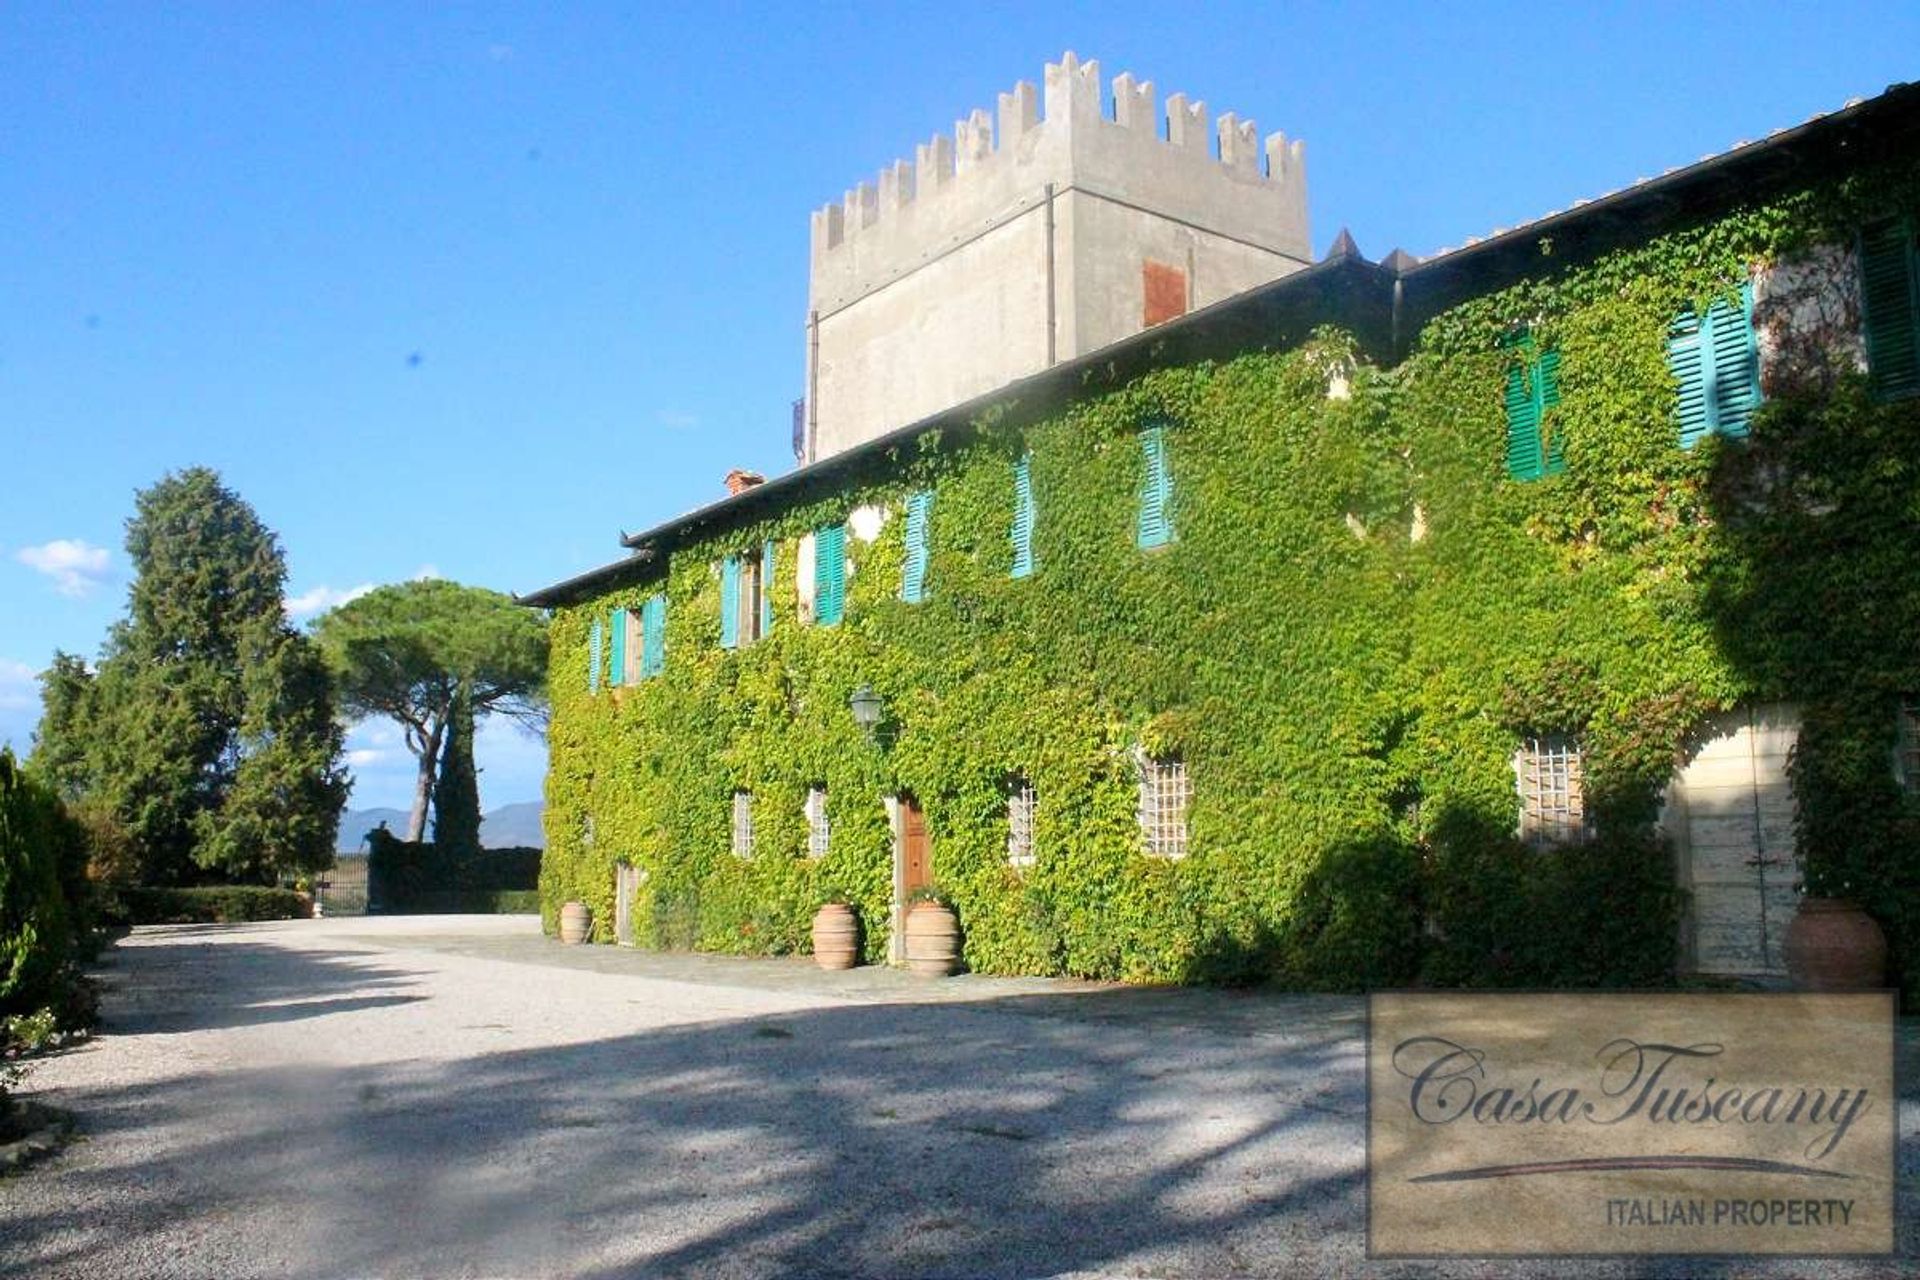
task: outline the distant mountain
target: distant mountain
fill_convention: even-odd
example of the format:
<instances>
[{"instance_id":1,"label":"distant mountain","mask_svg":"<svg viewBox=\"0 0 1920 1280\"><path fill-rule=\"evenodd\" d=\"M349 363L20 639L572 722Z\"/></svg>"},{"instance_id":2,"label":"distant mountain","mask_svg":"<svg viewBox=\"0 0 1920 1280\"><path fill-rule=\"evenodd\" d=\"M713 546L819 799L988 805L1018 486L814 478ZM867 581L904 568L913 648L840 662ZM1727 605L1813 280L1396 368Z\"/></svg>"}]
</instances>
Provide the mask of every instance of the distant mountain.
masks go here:
<instances>
[{"instance_id":1,"label":"distant mountain","mask_svg":"<svg viewBox=\"0 0 1920 1280\"><path fill-rule=\"evenodd\" d=\"M484 846L489 848L518 847L544 848L544 835L542 827L543 803L535 801L507 805L483 816L481 838ZM404 837L410 815L407 811L391 808L348 809L342 814L335 849L340 853L364 852L365 835L383 821L397 836Z\"/></svg>"},{"instance_id":2,"label":"distant mountain","mask_svg":"<svg viewBox=\"0 0 1920 1280\"><path fill-rule=\"evenodd\" d=\"M544 849L543 801L532 801L503 806L483 816L481 834L483 846L490 848L525 847Z\"/></svg>"}]
</instances>

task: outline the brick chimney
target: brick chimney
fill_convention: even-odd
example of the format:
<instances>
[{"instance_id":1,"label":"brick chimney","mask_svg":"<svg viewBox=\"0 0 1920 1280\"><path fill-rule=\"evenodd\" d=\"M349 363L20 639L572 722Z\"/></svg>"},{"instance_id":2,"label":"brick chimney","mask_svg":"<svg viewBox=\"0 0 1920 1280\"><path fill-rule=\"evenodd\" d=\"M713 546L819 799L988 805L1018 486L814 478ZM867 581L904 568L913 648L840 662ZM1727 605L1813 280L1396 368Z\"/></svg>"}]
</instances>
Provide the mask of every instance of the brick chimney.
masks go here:
<instances>
[{"instance_id":1,"label":"brick chimney","mask_svg":"<svg viewBox=\"0 0 1920 1280\"><path fill-rule=\"evenodd\" d=\"M765 477L758 472L736 468L726 474L724 481L729 496L736 496L751 488L765 483Z\"/></svg>"}]
</instances>

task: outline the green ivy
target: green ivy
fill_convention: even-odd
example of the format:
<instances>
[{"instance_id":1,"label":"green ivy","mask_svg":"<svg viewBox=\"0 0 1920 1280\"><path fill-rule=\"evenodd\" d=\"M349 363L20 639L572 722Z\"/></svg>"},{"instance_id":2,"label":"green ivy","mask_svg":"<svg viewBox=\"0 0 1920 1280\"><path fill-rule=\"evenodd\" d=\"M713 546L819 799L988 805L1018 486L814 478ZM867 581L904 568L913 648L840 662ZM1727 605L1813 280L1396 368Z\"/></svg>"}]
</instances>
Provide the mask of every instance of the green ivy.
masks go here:
<instances>
[{"instance_id":1,"label":"green ivy","mask_svg":"<svg viewBox=\"0 0 1920 1280\"><path fill-rule=\"evenodd\" d=\"M1543 250L1537 274L1436 316L1398 367L1368 366L1346 334L1324 330L1302 347L1088 383L1067 407L1000 406L969 425L875 458L839 489L802 494L776 515L673 549L663 570L554 616L552 759L541 892L550 929L563 900L585 900L609 939L617 861L644 871L634 928L640 945L773 954L805 951L812 911L830 899L857 907L870 961L887 954L892 842L883 797L908 791L926 810L938 885L962 918L966 964L978 971L1183 981L1274 978L1303 988L1445 983L1647 983L1671 976L1680 896L1654 825L1659 791L1709 715L1762 695L1825 702L1865 696L1872 707L1833 732L1887 755L1893 693L1920 689L1909 639L1920 616L1920 576L1910 564L1912 410L1870 404L1851 375L1808 404L1776 398L1755 417L1751 443L1678 448L1664 339L1674 314L1737 289L1751 265L1838 236L1865 212L1914 195L1905 172L1796 195L1585 263ZM1599 839L1561 851L1519 846L1511 757L1521 735L1579 733ZM1832 453L1813 472L1842 514L1793 561L1804 581L1769 559L1818 517L1749 514L1739 486L1822 431L1879 438L1887 456L1850 470ZM1502 397L1517 326L1560 350L1560 401L1546 414L1566 471L1524 485L1505 478ZM664 589L668 600L665 672L626 688L590 692L587 668L592 621ZM847 617L829 628L795 618L797 540L869 503L891 514L871 544L849 535ZM1179 752L1192 777L1191 856L1170 862L1143 853L1135 814L1135 751ZM719 648L719 561L768 540L778 544L772 633L733 651ZM1142 424L1166 422L1177 540L1150 551L1136 546ZM933 488L925 601L900 601L906 495ZM1006 785L1017 774L1038 790L1033 866L1007 866ZM1031 577L1011 578L1015 463L1029 452L1037 515ZM1805 622L1836 631L1836 572L1884 622L1837 650ZM807 858L804 798L813 784L827 787L832 851ZM730 853L731 795L752 792L756 856ZM863 682L883 697L888 721L870 742L846 705ZM1855 770L1834 786L1902 815L1904 799ZM1872 903L1892 923L1913 910L1888 898ZM1867 538L1867 564L1848 567L1844 548Z\"/></svg>"}]
</instances>

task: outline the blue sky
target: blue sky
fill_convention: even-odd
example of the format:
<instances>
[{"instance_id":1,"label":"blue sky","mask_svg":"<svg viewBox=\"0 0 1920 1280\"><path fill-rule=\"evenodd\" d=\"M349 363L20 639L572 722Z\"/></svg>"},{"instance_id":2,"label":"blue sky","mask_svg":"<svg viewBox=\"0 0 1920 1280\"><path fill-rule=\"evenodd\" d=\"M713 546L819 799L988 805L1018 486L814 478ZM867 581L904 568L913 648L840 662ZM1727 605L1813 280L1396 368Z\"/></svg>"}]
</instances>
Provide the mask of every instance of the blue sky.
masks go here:
<instances>
[{"instance_id":1,"label":"blue sky","mask_svg":"<svg viewBox=\"0 0 1920 1280\"><path fill-rule=\"evenodd\" d=\"M615 557L615 537L711 499L729 467L788 468L788 406L802 388L808 213L1068 50L1141 77L1306 140L1313 242L1320 252L1345 225L1371 258L1399 245L1421 256L1680 165L1920 74L1920 5L1466 5L1254 4L640 6L45 4L16 0L0 9L0 739L26 747L38 706L31 679L58 647L92 656L125 601L123 526L135 490L184 465L213 465L282 536L301 608L423 572L523 592ZM482 736L483 801L488 807L538 796L544 756L538 744L501 725ZM405 803L411 767L390 728L367 725L355 731L356 806Z\"/></svg>"}]
</instances>

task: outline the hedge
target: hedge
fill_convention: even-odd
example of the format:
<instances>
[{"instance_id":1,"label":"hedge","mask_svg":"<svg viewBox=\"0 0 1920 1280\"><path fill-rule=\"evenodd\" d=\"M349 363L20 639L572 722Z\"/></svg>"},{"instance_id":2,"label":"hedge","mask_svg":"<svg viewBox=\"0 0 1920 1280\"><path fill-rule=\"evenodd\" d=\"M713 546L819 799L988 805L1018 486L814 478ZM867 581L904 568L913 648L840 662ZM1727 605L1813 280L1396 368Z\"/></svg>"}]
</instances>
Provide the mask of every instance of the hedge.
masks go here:
<instances>
[{"instance_id":1,"label":"hedge","mask_svg":"<svg viewBox=\"0 0 1920 1280\"><path fill-rule=\"evenodd\" d=\"M383 829L368 833L368 911L383 914L419 914L473 912L510 912L529 908L506 904L526 901L509 895L536 893L542 854L538 848L513 847L466 853L443 851L431 842L404 842Z\"/></svg>"},{"instance_id":2,"label":"hedge","mask_svg":"<svg viewBox=\"0 0 1920 1280\"><path fill-rule=\"evenodd\" d=\"M54 995L63 969L74 952L83 885L84 847L77 830L52 790L21 769L10 751L0 747L0 1016L29 1012Z\"/></svg>"},{"instance_id":3,"label":"hedge","mask_svg":"<svg viewBox=\"0 0 1920 1280\"><path fill-rule=\"evenodd\" d=\"M206 923L233 923L308 918L311 914L311 902L306 896L292 890L259 886L211 886L186 888L127 887L102 893L102 917L109 924L136 925Z\"/></svg>"}]
</instances>

